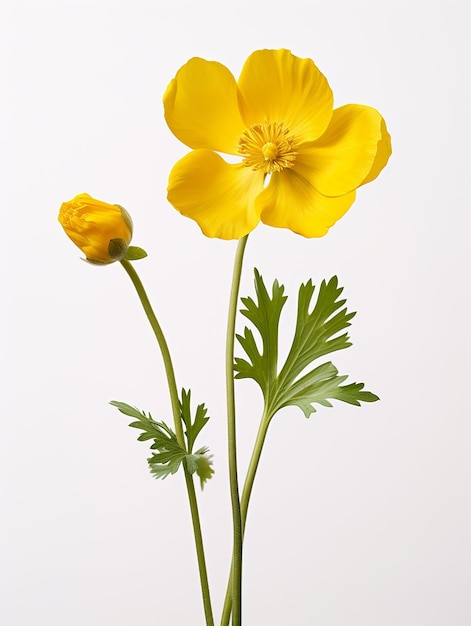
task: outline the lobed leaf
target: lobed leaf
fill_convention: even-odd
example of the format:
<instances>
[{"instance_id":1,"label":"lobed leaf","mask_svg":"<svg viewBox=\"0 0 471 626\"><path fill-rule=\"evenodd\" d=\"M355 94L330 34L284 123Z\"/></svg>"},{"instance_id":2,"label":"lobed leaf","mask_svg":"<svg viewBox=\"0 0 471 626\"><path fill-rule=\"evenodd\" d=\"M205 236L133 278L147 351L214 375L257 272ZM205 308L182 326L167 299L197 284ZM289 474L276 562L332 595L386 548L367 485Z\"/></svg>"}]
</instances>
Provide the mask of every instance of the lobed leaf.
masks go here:
<instances>
[{"instance_id":1,"label":"lobed leaf","mask_svg":"<svg viewBox=\"0 0 471 626\"><path fill-rule=\"evenodd\" d=\"M181 416L186 428L185 434L187 439L188 451L191 453L194 443L198 435L209 420L210 419L207 415L207 410L204 404L197 405L195 416L193 421L191 414L191 391L189 390L182 389L182 399L180 404L181 410Z\"/></svg>"},{"instance_id":2,"label":"lobed leaf","mask_svg":"<svg viewBox=\"0 0 471 626\"><path fill-rule=\"evenodd\" d=\"M259 334L262 349L259 348L252 329L245 327L243 335L236 336L248 359L236 358L234 368L236 378L253 378L261 388L265 402L265 412L269 420L281 408L292 405L299 407L307 418L315 411L314 404L331 407L330 400L337 399L354 405L378 400L377 396L363 389L363 383L342 384L348 377L339 375L337 370L331 362L326 362L303 374L312 363L321 357L333 352L347 348L351 345L347 332L343 332L348 328L355 313L346 311L346 300L341 298L343 288L339 287L337 276L321 283L315 303L311 311L311 303L316 289L311 280L301 286L298 293L297 316L292 344L284 364L278 374L278 337L281 312L287 298L284 294L284 287L275 281L272 288L272 296L270 297L259 272L255 270L256 301L251 298L242 298L245 308L240 311L255 327Z\"/></svg>"},{"instance_id":3,"label":"lobed leaf","mask_svg":"<svg viewBox=\"0 0 471 626\"><path fill-rule=\"evenodd\" d=\"M180 406L181 410L181 418L186 428L185 434L187 442L187 450L179 444L175 432L164 422L156 422L151 415L123 402L113 401L109 403L118 408L120 412L135 419L129 426L143 431L138 437L139 441L152 440L151 450L155 451L148 461L152 475L157 478L165 478L169 475L177 472L184 460L187 468L191 475L196 472L200 479L201 487L211 478L214 472L208 448L203 447L192 454L192 449L196 438L208 421L207 410L203 404L198 406L193 420L191 413L191 392L183 389Z\"/></svg>"},{"instance_id":4,"label":"lobed leaf","mask_svg":"<svg viewBox=\"0 0 471 626\"><path fill-rule=\"evenodd\" d=\"M250 329L245 328L244 335L236 335L237 339L249 358L249 362L239 358L235 359L236 378L252 378L259 384L266 400L277 375L278 345L279 322L282 309L287 299L284 293L284 287L275 280L273 284L271 298L260 274L255 268L255 284L257 303L251 298L242 298L242 303L246 306L240 312L255 325L260 335L262 342L262 350L257 345L253 333Z\"/></svg>"},{"instance_id":5,"label":"lobed leaf","mask_svg":"<svg viewBox=\"0 0 471 626\"><path fill-rule=\"evenodd\" d=\"M283 407L292 405L300 408L308 419L316 410L314 403L327 407L332 407L330 400L335 399L359 406L361 401L366 402L372 402L380 399L374 394L363 390L364 383L353 383L342 386L342 384L348 377L344 375L339 376L338 371L330 361L319 366L292 384L284 395L282 403L277 410Z\"/></svg>"}]
</instances>

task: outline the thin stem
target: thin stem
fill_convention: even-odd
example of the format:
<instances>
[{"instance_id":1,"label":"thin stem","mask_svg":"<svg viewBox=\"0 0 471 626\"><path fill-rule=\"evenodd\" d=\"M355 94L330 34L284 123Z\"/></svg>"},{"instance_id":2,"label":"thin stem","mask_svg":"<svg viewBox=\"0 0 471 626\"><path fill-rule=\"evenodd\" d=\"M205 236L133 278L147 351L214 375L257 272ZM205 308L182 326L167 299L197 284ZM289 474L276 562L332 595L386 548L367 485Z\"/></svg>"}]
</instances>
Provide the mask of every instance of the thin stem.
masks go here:
<instances>
[{"instance_id":1,"label":"thin stem","mask_svg":"<svg viewBox=\"0 0 471 626\"><path fill-rule=\"evenodd\" d=\"M199 571L204 609L207 626L214 626L210 594L202 535L199 513L193 477L185 468L185 478L190 506L195 542Z\"/></svg>"},{"instance_id":2,"label":"thin stem","mask_svg":"<svg viewBox=\"0 0 471 626\"><path fill-rule=\"evenodd\" d=\"M242 525L239 493L237 465L236 428L235 405L234 376L234 353L235 327L238 297L244 252L248 237L248 235L239 240L234 263L233 274L229 305L226 341L226 383L227 405L229 474L233 521L233 532L232 583L232 593L233 605L232 626L241 626L241 588L242 566Z\"/></svg>"},{"instance_id":3,"label":"thin stem","mask_svg":"<svg viewBox=\"0 0 471 626\"><path fill-rule=\"evenodd\" d=\"M245 531L246 523L249 503L257 470L270 421L265 414L262 418L257 435L243 488L241 499L241 513L243 534Z\"/></svg>"},{"instance_id":4,"label":"thin stem","mask_svg":"<svg viewBox=\"0 0 471 626\"><path fill-rule=\"evenodd\" d=\"M168 384L177 441L185 450L186 448L181 417L180 404L173 365L166 340L139 276L130 262L126 260L120 261L133 283L158 343L164 363ZM191 513L198 563L204 609L207 626L214 626L207 573L199 514L193 478L184 466L185 477Z\"/></svg>"},{"instance_id":5,"label":"thin stem","mask_svg":"<svg viewBox=\"0 0 471 626\"><path fill-rule=\"evenodd\" d=\"M248 468L240 502L241 502L241 513L242 535L243 537L245 530L249 503L255 478L268 428L271 419L264 413L262 417L250 461ZM232 609L233 602L232 595L232 572L230 573L221 621L221 626L228 626Z\"/></svg>"}]
</instances>

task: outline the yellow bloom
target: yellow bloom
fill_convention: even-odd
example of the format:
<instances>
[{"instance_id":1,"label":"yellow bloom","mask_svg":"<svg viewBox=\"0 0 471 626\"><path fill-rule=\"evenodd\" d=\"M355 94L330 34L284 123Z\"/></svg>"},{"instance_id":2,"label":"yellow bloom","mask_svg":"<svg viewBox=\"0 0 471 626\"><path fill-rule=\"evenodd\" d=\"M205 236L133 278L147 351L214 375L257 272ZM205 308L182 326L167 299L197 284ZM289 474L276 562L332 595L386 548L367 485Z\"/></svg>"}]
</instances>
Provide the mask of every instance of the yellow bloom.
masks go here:
<instances>
[{"instance_id":1,"label":"yellow bloom","mask_svg":"<svg viewBox=\"0 0 471 626\"><path fill-rule=\"evenodd\" d=\"M108 264L121 259L125 254L132 237L133 227L131 218L125 209L118 205L109 204L95 199L85 193L78 195L70 201L62 204L59 214L58 219L68 236L84 253L88 261L97 264Z\"/></svg>"},{"instance_id":2,"label":"yellow bloom","mask_svg":"<svg viewBox=\"0 0 471 626\"><path fill-rule=\"evenodd\" d=\"M350 104L333 110L333 95L326 79L310 59L301 59L284 50L259 50L249 56L237 82L228 69L219 63L192 57L178 72L169 85L164 96L165 118L172 132L193 150L174 166L169 177L168 199L180 213L197 221L205 235L225 239L239 239L254 229L260 221L271 226L287 228L306 237L323 236L354 202L356 188L374 179L386 164L391 152L390 137L380 113L371 107ZM240 163L227 163L217 152L241 156Z\"/></svg>"}]
</instances>

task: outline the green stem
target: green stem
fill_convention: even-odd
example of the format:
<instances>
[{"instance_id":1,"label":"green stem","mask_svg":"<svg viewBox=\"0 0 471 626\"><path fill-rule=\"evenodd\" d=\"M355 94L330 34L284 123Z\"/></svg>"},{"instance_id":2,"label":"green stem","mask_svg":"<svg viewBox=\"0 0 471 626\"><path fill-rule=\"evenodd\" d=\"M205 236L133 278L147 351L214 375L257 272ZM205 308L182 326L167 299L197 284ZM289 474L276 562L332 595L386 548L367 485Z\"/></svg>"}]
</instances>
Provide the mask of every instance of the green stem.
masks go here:
<instances>
[{"instance_id":1,"label":"green stem","mask_svg":"<svg viewBox=\"0 0 471 626\"><path fill-rule=\"evenodd\" d=\"M133 283L158 343L162 356L166 373L177 440L182 448L186 448L181 417L180 404L173 365L166 340L149 300L143 285L137 273L131 263L126 260L120 260L122 265ZM207 626L214 626L205 558L199 514L193 478L184 466L185 477L191 513L198 563L204 609Z\"/></svg>"},{"instance_id":2,"label":"green stem","mask_svg":"<svg viewBox=\"0 0 471 626\"><path fill-rule=\"evenodd\" d=\"M242 537L245 532L246 523L249 503L255 478L268 428L271 419L264 413L262 417L250 461L248 468L240 502L241 502L241 513ZM232 572L231 572L226 593L221 622L221 626L228 626L232 609L233 602L232 589Z\"/></svg>"},{"instance_id":3,"label":"green stem","mask_svg":"<svg viewBox=\"0 0 471 626\"><path fill-rule=\"evenodd\" d=\"M232 585L231 593L233 601L232 626L241 626L241 589L242 567L242 525L238 483L237 464L236 429L234 378L234 351L235 331L238 297L244 252L248 237L247 235L239 240L234 263L232 282L229 305L226 341L226 383L227 405L229 474L233 521L233 544L232 573L231 577Z\"/></svg>"},{"instance_id":4,"label":"green stem","mask_svg":"<svg viewBox=\"0 0 471 626\"><path fill-rule=\"evenodd\" d=\"M137 273L131 263L126 260L121 260L121 264L126 271L134 285L149 322L153 330L159 346L163 360L167 379L177 440L180 445L185 449L185 443L180 411L180 404L174 370L168 346L165 337L151 305L144 287Z\"/></svg>"},{"instance_id":5,"label":"green stem","mask_svg":"<svg viewBox=\"0 0 471 626\"><path fill-rule=\"evenodd\" d=\"M245 531L246 523L249 503L257 470L270 421L265 414L262 418L257 435L243 488L241 499L241 513L243 534Z\"/></svg>"}]
</instances>

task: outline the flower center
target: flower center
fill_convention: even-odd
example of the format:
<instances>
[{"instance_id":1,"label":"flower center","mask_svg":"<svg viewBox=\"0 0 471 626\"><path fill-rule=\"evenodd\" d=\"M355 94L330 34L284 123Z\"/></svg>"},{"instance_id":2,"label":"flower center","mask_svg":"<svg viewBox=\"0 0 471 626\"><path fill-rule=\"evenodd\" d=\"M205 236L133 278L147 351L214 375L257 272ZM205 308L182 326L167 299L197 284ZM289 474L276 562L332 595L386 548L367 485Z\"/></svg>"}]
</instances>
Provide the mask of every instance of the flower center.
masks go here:
<instances>
[{"instance_id":1,"label":"flower center","mask_svg":"<svg viewBox=\"0 0 471 626\"><path fill-rule=\"evenodd\" d=\"M263 124L258 124L254 125L245 131L239 139L239 153L245 157L243 161L244 165L255 170L263 169L265 174L270 174L273 172L279 172L286 168L292 168L297 154L296 150L297 144L294 136L290 136L289 129L284 128L282 123L265 121Z\"/></svg>"}]
</instances>

